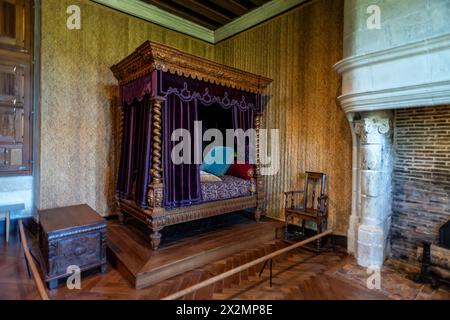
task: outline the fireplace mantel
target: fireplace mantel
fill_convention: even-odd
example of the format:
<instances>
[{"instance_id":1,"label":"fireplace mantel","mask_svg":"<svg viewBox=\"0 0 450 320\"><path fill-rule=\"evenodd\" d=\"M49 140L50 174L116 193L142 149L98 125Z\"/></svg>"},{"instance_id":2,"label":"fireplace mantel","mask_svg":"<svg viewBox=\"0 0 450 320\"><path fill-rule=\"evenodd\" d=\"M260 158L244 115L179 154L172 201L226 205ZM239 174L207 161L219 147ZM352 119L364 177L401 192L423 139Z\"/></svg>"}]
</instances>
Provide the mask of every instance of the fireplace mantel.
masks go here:
<instances>
[{"instance_id":1,"label":"fireplace mantel","mask_svg":"<svg viewBox=\"0 0 450 320\"><path fill-rule=\"evenodd\" d=\"M390 233L392 209L392 184L393 140L392 129L393 113L389 110L412 107L426 107L450 104L450 34L445 34L419 41L348 57L337 63L334 67L337 72L342 75L342 93L338 99L349 120L353 139L353 163L352 210L348 232L348 251L356 256L359 265L367 267L381 267L385 258L389 256Z\"/></svg>"},{"instance_id":2,"label":"fireplace mantel","mask_svg":"<svg viewBox=\"0 0 450 320\"><path fill-rule=\"evenodd\" d=\"M423 107L450 104L450 33L423 40L414 42L382 50L345 58L334 66L335 70L343 76L342 93L338 99L345 113L413 107Z\"/></svg>"}]
</instances>

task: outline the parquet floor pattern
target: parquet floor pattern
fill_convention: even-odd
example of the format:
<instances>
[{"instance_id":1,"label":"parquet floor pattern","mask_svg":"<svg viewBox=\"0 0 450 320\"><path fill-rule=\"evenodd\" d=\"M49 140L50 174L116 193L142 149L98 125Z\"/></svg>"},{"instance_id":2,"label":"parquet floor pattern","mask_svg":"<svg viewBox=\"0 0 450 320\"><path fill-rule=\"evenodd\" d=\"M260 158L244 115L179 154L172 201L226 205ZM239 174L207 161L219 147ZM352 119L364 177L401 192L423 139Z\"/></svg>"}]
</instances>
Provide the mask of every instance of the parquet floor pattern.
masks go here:
<instances>
[{"instance_id":1,"label":"parquet floor pattern","mask_svg":"<svg viewBox=\"0 0 450 320\"><path fill-rule=\"evenodd\" d=\"M273 268L273 286L269 286L269 269L267 265L260 278L259 275L262 265L258 265L184 297L188 300L195 299L298 299L314 300L331 299L387 299L387 296L333 276L330 271L340 266L347 257L346 253L327 251L319 255L299 248L274 259ZM159 299L204 280L286 246L283 241L274 241L230 256L141 290L135 290L119 272L109 265L107 273L101 274L96 272L83 276L81 290L69 290L62 282L58 289L49 291L50 299ZM33 281L28 277L22 251L16 235L13 236L8 246L0 241L0 299L39 299Z\"/></svg>"},{"instance_id":2,"label":"parquet floor pattern","mask_svg":"<svg viewBox=\"0 0 450 320\"><path fill-rule=\"evenodd\" d=\"M266 267L260 278L258 275L262 265L256 266L215 284L188 295L183 299L383 299L383 296L323 274L337 264L346 256L342 253L328 252L318 256L314 254L300 249L276 258L273 265L273 287L268 286L269 267ZM110 266L105 274L93 273L84 276L82 280L82 288L78 290L69 290L64 284L60 284L58 289L49 291L50 299L159 299L177 291L188 287L213 276L286 246L282 241L269 242L253 249L244 251L167 280L142 290L135 290L119 272ZM28 276L23 255L17 235L13 235L9 245L0 242L0 299L39 299L32 281Z\"/></svg>"}]
</instances>

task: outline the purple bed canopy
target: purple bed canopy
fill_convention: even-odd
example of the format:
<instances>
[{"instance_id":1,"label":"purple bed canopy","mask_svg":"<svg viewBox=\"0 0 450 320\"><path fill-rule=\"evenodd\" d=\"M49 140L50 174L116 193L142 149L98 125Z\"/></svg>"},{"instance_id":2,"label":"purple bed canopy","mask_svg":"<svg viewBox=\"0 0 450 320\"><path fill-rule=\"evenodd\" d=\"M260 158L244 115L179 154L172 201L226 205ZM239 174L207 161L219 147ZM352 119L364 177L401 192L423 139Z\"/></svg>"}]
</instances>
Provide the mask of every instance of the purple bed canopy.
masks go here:
<instances>
[{"instance_id":1,"label":"purple bed canopy","mask_svg":"<svg viewBox=\"0 0 450 320\"><path fill-rule=\"evenodd\" d=\"M231 110L233 129L241 129L245 130L253 128L254 113L261 111L262 105L261 94L249 92L196 79L158 70L147 76L142 77L120 87L120 93L121 105L123 113L123 126L120 165L116 192L121 199L130 199L133 195L133 186L135 186L134 197L138 205L142 207L147 207L146 192L151 180L150 172L152 140L152 97L158 97L165 98L162 107L162 128L164 207L169 208L200 203L202 199L200 180L200 166L196 164L183 164L175 165L172 161L170 156L173 146L177 143L170 140L172 130L183 128L193 133L194 121L199 120L199 106L213 106Z\"/></svg>"}]
</instances>

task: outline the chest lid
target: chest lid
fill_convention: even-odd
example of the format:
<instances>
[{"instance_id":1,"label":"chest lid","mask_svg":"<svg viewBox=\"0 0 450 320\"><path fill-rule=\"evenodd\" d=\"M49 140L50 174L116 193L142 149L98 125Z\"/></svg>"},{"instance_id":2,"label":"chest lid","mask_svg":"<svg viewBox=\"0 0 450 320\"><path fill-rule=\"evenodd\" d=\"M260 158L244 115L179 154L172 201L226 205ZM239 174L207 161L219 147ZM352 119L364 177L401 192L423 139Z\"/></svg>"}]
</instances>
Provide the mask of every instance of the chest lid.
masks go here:
<instances>
[{"instance_id":1,"label":"chest lid","mask_svg":"<svg viewBox=\"0 0 450 320\"><path fill-rule=\"evenodd\" d=\"M106 227L106 222L99 214L86 204L76 205L39 211L39 220L42 231L50 237L53 236L62 236L74 233L84 232L100 229Z\"/></svg>"}]
</instances>

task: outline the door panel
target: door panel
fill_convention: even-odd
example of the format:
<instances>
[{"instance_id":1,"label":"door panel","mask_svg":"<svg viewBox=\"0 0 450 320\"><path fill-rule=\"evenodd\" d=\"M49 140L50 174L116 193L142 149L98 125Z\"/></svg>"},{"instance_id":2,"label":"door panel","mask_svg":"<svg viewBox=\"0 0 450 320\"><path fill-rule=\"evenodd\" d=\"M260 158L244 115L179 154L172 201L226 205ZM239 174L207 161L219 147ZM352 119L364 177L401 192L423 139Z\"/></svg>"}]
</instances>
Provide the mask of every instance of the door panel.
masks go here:
<instances>
[{"instance_id":1,"label":"door panel","mask_svg":"<svg viewBox=\"0 0 450 320\"><path fill-rule=\"evenodd\" d=\"M27 169L23 162L23 156L22 145L15 145L17 146L11 145L6 146L4 145L0 145L0 168L7 169L4 171L14 171Z\"/></svg>"},{"instance_id":2,"label":"door panel","mask_svg":"<svg viewBox=\"0 0 450 320\"><path fill-rule=\"evenodd\" d=\"M32 80L33 68L32 41L32 16L33 0L0 0L0 176L4 175L27 174L31 173L32 159L32 99L33 95Z\"/></svg>"},{"instance_id":3,"label":"door panel","mask_svg":"<svg viewBox=\"0 0 450 320\"><path fill-rule=\"evenodd\" d=\"M24 52L28 52L30 48L30 1L24 0L0 0L0 46L12 50Z\"/></svg>"},{"instance_id":4,"label":"door panel","mask_svg":"<svg viewBox=\"0 0 450 320\"><path fill-rule=\"evenodd\" d=\"M16 144L23 143L24 129L24 115L23 108L7 107L0 107L0 144L9 143Z\"/></svg>"},{"instance_id":5,"label":"door panel","mask_svg":"<svg viewBox=\"0 0 450 320\"><path fill-rule=\"evenodd\" d=\"M16 172L30 170L30 158L31 150L30 145L31 137L30 135L31 77L30 67L23 61L18 60L12 61L0 61L0 173L5 172Z\"/></svg>"},{"instance_id":6,"label":"door panel","mask_svg":"<svg viewBox=\"0 0 450 320\"><path fill-rule=\"evenodd\" d=\"M26 69L24 66L17 63L9 62L0 62L0 105L24 106L25 95Z\"/></svg>"}]
</instances>

